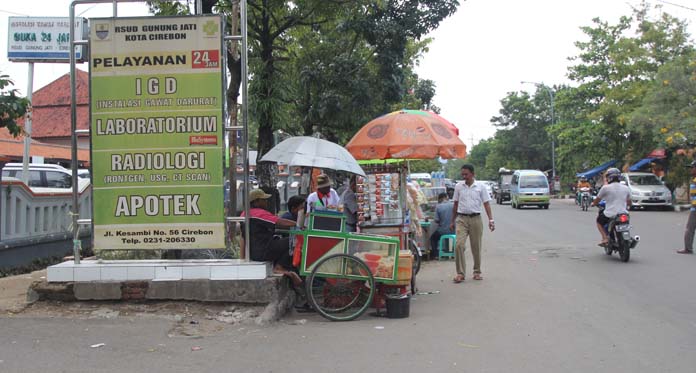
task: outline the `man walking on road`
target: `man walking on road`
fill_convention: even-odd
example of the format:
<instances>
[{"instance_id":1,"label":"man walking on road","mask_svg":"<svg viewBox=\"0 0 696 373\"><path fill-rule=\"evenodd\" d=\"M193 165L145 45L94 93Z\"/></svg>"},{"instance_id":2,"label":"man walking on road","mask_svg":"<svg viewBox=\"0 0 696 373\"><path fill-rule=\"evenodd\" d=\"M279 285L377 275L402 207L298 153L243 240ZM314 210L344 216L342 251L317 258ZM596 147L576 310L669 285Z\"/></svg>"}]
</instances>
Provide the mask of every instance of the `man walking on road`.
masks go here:
<instances>
[{"instance_id":1,"label":"man walking on road","mask_svg":"<svg viewBox=\"0 0 696 373\"><path fill-rule=\"evenodd\" d=\"M686 226L684 237L684 248L677 251L677 253L684 254L693 254L693 244L696 227L696 160L691 162L690 166L690 173L692 178L690 182L689 193L690 211Z\"/></svg>"},{"instance_id":2,"label":"man walking on road","mask_svg":"<svg viewBox=\"0 0 696 373\"><path fill-rule=\"evenodd\" d=\"M481 216L481 206L483 205L489 220L488 225L490 231L494 231L495 227L489 202L491 199L484 185L475 181L473 165L465 164L461 167L461 175L464 180L455 186L453 201L453 216L457 217L450 225L450 230L454 229L456 222L456 240L455 251L456 275L453 280L456 283L461 283L465 278L466 259L465 261L466 240L469 238L472 254L474 260L473 275L473 280L482 280L480 251L483 231L483 226Z\"/></svg>"}]
</instances>

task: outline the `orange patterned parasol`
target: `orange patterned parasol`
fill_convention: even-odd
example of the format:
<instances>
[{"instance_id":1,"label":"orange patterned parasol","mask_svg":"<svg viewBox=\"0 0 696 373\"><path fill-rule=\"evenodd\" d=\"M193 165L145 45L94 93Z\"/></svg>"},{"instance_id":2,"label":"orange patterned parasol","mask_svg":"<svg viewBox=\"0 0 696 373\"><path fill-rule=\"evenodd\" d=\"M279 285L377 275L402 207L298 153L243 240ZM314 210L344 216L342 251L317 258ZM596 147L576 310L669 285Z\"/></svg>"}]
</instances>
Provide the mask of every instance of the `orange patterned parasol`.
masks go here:
<instances>
[{"instance_id":1,"label":"orange patterned parasol","mask_svg":"<svg viewBox=\"0 0 696 373\"><path fill-rule=\"evenodd\" d=\"M453 125L443 118L424 111L414 110L400 110L379 117L369 122L359 130L345 147L353 156L357 160L384 159L433 159L439 156L445 159L455 158L462 159L466 157L466 146L453 131Z\"/></svg>"}]
</instances>

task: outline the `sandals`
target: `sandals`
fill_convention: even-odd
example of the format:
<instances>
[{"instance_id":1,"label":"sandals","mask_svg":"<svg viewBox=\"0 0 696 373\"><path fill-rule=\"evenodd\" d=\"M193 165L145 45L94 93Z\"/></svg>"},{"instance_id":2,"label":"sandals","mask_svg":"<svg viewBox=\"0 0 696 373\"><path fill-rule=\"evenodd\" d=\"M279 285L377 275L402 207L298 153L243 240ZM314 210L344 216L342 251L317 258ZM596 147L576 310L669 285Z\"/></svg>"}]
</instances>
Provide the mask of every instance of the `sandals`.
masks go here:
<instances>
[{"instance_id":1,"label":"sandals","mask_svg":"<svg viewBox=\"0 0 696 373\"><path fill-rule=\"evenodd\" d=\"M602 242L598 243L598 246L602 247L606 247L608 245L608 241L600 241Z\"/></svg>"},{"instance_id":2,"label":"sandals","mask_svg":"<svg viewBox=\"0 0 696 373\"><path fill-rule=\"evenodd\" d=\"M453 278L453 282L456 283L460 283L464 281L465 279L464 275L457 275Z\"/></svg>"},{"instance_id":3,"label":"sandals","mask_svg":"<svg viewBox=\"0 0 696 373\"><path fill-rule=\"evenodd\" d=\"M473 275L473 279L476 280L483 280L483 278L481 274L480 273L476 273Z\"/></svg>"},{"instance_id":4,"label":"sandals","mask_svg":"<svg viewBox=\"0 0 696 373\"><path fill-rule=\"evenodd\" d=\"M679 250L675 251L680 254L693 254L693 251L684 249Z\"/></svg>"}]
</instances>

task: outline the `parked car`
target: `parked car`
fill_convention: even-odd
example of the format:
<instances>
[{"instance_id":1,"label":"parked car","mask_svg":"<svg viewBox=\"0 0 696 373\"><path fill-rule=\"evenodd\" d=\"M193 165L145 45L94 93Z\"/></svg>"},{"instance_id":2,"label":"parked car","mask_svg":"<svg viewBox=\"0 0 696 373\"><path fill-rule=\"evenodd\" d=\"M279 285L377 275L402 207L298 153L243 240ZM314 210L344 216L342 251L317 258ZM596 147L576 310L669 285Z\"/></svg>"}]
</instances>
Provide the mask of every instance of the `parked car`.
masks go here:
<instances>
[{"instance_id":1,"label":"parked car","mask_svg":"<svg viewBox=\"0 0 696 373\"><path fill-rule=\"evenodd\" d=\"M446 178L444 181L445 186L449 199L452 199L453 197L454 191L455 185L456 187L456 182L451 179Z\"/></svg>"},{"instance_id":2,"label":"parked car","mask_svg":"<svg viewBox=\"0 0 696 373\"><path fill-rule=\"evenodd\" d=\"M90 177L90 170L88 169L78 169L78 170L77 174L79 178L84 179L89 179Z\"/></svg>"},{"instance_id":3,"label":"parked car","mask_svg":"<svg viewBox=\"0 0 696 373\"><path fill-rule=\"evenodd\" d=\"M490 198L493 199L494 197L494 186L496 183L492 181L484 180L478 180L479 182L484 184L488 193Z\"/></svg>"},{"instance_id":4,"label":"parked car","mask_svg":"<svg viewBox=\"0 0 696 373\"><path fill-rule=\"evenodd\" d=\"M511 201L511 182L513 175L514 171L503 168L500 168L498 174L498 181L496 186L493 191L495 200L497 204L502 204L506 201Z\"/></svg>"},{"instance_id":5,"label":"parked car","mask_svg":"<svg viewBox=\"0 0 696 373\"><path fill-rule=\"evenodd\" d=\"M72 171L59 165L51 164L43 164L31 163L29 166L29 176L28 185L33 192L44 192L63 193L72 191ZM23 163L7 163L2 170L2 178L11 177L22 180L23 170ZM81 179L79 182L80 188L89 183L89 179Z\"/></svg>"},{"instance_id":6,"label":"parked car","mask_svg":"<svg viewBox=\"0 0 696 373\"><path fill-rule=\"evenodd\" d=\"M655 174L647 172L630 172L622 174L624 181L629 188L631 192L632 208L639 207L657 207L669 210L672 206L672 196L671 192Z\"/></svg>"}]
</instances>

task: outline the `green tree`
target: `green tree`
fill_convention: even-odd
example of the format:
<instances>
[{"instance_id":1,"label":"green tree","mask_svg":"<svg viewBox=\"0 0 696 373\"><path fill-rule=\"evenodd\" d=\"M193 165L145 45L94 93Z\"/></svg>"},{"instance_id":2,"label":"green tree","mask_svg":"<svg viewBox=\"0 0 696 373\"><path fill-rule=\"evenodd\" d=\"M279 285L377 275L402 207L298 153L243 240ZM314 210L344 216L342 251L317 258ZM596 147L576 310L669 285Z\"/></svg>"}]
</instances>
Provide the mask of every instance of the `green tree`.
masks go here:
<instances>
[{"instance_id":1,"label":"green tree","mask_svg":"<svg viewBox=\"0 0 696 373\"><path fill-rule=\"evenodd\" d=\"M9 76L4 74L0 76L0 128L6 128L15 137L19 136L23 131L22 127L18 126L16 120L23 117L30 108L30 104L27 99L18 95L18 89L8 89L8 87L13 86L14 83Z\"/></svg>"},{"instance_id":2,"label":"green tree","mask_svg":"<svg viewBox=\"0 0 696 373\"><path fill-rule=\"evenodd\" d=\"M307 0L292 2L277 0L248 0L249 58L250 81L249 94L250 126L258 129L256 147L260 157L273 147L273 133L280 128L299 135L318 132L335 141L345 141L349 135L371 118L399 107L404 100L409 89L415 89L420 81L412 71L414 60L428 43L418 40L438 25L441 20L453 13L458 5L457 0L382 0L378 1L358 0ZM274 164L262 163L257 166L257 175L262 186L270 190L274 184ZM204 4L204 12L213 10L227 14L233 13L236 2L229 0L206 0ZM232 83L227 95L230 102L234 85ZM238 73L231 72L233 83Z\"/></svg>"},{"instance_id":3,"label":"green tree","mask_svg":"<svg viewBox=\"0 0 696 373\"><path fill-rule=\"evenodd\" d=\"M650 143L661 147L675 149L685 146L696 146L696 53L690 53L665 64L660 68L655 79L650 86L641 106L631 116L631 125L650 137Z\"/></svg>"},{"instance_id":4,"label":"green tree","mask_svg":"<svg viewBox=\"0 0 696 373\"><path fill-rule=\"evenodd\" d=\"M494 180L497 176L497 170L501 167L491 163L496 159L490 155L494 151L495 143L495 139L493 138L482 140L471 149L466 159L466 163L472 164L475 168L476 179L485 180Z\"/></svg>"},{"instance_id":5,"label":"green tree","mask_svg":"<svg viewBox=\"0 0 696 373\"><path fill-rule=\"evenodd\" d=\"M258 151L261 155L271 149L272 131L289 118L286 103L290 101L288 83L291 76L285 68L290 43L296 42L292 37L294 28L309 28L321 32L323 26L335 21L349 38L354 31L353 42L367 45L371 50L370 58L375 67L375 77L368 89L372 102L382 104L381 108L374 110L381 114L389 110L391 105L400 101L405 92L403 82L406 69L411 64L404 64L410 40L417 40L438 25L441 20L455 11L458 2L454 0L419 0L364 2L357 1L349 2L306 1L290 4L279 1L266 0L253 7L251 25L257 45L259 59L250 91L250 107L259 125ZM262 164L256 169L261 185L274 186L272 164ZM338 120L338 129L332 128L330 122L322 122L323 133L338 133L352 126L345 121ZM335 95L328 95L323 102L323 107L329 109L342 107L331 102L340 102ZM356 66L347 59L335 66L349 71ZM323 117L332 118L327 109ZM362 117L357 125L365 124ZM311 98L304 103L317 102ZM305 124L313 122L311 116ZM311 92L307 88L304 93Z\"/></svg>"},{"instance_id":6,"label":"green tree","mask_svg":"<svg viewBox=\"0 0 696 373\"><path fill-rule=\"evenodd\" d=\"M493 125L499 128L496 133L496 142L492 152L498 156L497 163L504 163L500 167L517 168L525 168L546 170L551 168L551 141L546 129L551 124L550 106L548 94L544 88L539 88L533 97L525 92L511 92L501 101L502 107L499 112L501 114L490 119Z\"/></svg>"},{"instance_id":7,"label":"green tree","mask_svg":"<svg viewBox=\"0 0 696 373\"><path fill-rule=\"evenodd\" d=\"M577 42L576 46L580 49L580 54L570 60L580 62L569 68L569 78L579 83L578 89L586 103L580 106L588 110L585 121L595 124L592 133L587 133L598 138L591 142L597 143L601 142L610 156L616 159L634 160L642 157L645 151L655 146L653 131L643 125L635 125L629 122L633 113L641 106L653 79L662 65L692 51L694 47L689 43L685 22L663 12L656 20L651 20L649 16L652 8L646 3L642 3L634 12L633 17L622 17L617 25L610 25L597 18L593 20L594 26L581 28L591 40L584 42Z\"/></svg>"}]
</instances>

